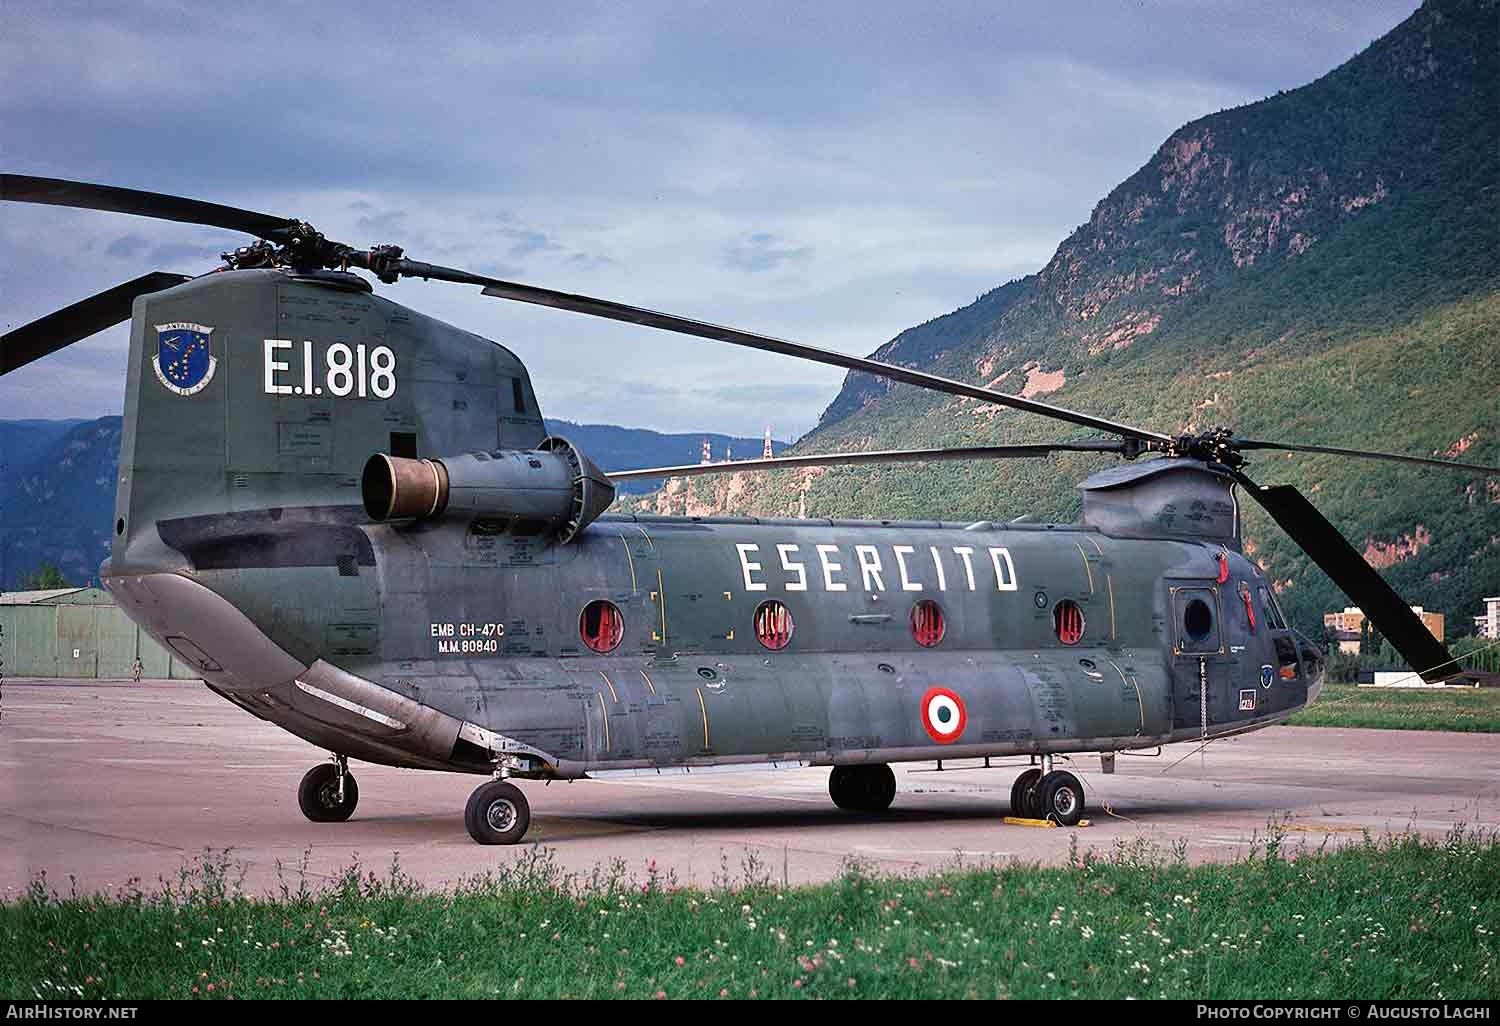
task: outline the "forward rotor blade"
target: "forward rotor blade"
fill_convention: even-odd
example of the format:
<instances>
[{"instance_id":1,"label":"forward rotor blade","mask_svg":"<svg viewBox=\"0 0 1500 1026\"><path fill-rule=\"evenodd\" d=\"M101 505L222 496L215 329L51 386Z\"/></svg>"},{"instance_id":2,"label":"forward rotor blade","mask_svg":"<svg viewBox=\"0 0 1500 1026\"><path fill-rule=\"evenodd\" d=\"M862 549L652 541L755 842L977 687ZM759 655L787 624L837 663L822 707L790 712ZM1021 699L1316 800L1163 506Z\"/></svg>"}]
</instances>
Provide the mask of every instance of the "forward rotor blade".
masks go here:
<instances>
[{"instance_id":1,"label":"forward rotor blade","mask_svg":"<svg viewBox=\"0 0 1500 1026\"><path fill-rule=\"evenodd\" d=\"M1428 682L1435 683L1456 675L1461 669L1443 643L1437 640L1405 602L1345 539L1341 533L1294 487L1285 485L1259 487L1241 472L1234 473L1247 492L1358 607L1409 664Z\"/></svg>"},{"instance_id":2,"label":"forward rotor blade","mask_svg":"<svg viewBox=\"0 0 1500 1026\"><path fill-rule=\"evenodd\" d=\"M188 276L160 271L152 272L70 305L0 336L0 375L4 375L22 366L130 318L133 300L138 296L162 290L190 280Z\"/></svg>"},{"instance_id":3,"label":"forward rotor blade","mask_svg":"<svg viewBox=\"0 0 1500 1026\"><path fill-rule=\"evenodd\" d=\"M288 219L203 201L145 191L64 180L3 173L0 177L0 200L117 212L238 231L272 241L282 241L285 230L296 222Z\"/></svg>"},{"instance_id":4,"label":"forward rotor blade","mask_svg":"<svg viewBox=\"0 0 1500 1026\"><path fill-rule=\"evenodd\" d=\"M1442 467L1452 469L1475 471L1487 474L1500 474L1500 467L1471 464L1431 457L1421 457L1389 453L1290 443L1283 443L1237 438L1233 442L1238 449L1279 450L1328 454L1358 458L1376 459Z\"/></svg>"},{"instance_id":5,"label":"forward rotor blade","mask_svg":"<svg viewBox=\"0 0 1500 1026\"><path fill-rule=\"evenodd\" d=\"M613 482L667 477L689 477L741 471L774 470L808 467L1008 458L1040 458L1059 452L1096 452L1123 453L1124 443L1106 439L1064 443L1052 443L980 447L961 447L911 450L887 450L749 459L706 464L695 464L614 472L605 475Z\"/></svg>"},{"instance_id":6,"label":"forward rotor blade","mask_svg":"<svg viewBox=\"0 0 1500 1026\"><path fill-rule=\"evenodd\" d=\"M479 285L487 296L554 308L698 337L867 373L948 394L963 396L1018 409L1115 435L1170 444L1173 440L1168 436L1056 406L911 369L606 300L562 292L475 275L465 271L401 259L394 266L399 275Z\"/></svg>"}]
</instances>

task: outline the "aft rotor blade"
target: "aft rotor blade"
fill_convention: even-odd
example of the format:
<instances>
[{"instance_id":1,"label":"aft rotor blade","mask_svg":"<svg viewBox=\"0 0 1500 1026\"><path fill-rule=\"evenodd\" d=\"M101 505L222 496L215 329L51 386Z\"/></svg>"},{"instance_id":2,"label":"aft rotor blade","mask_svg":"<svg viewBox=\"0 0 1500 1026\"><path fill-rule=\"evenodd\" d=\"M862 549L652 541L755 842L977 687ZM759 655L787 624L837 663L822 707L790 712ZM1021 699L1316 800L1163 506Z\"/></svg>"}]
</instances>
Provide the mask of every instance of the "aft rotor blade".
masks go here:
<instances>
[{"instance_id":1,"label":"aft rotor blade","mask_svg":"<svg viewBox=\"0 0 1500 1026\"><path fill-rule=\"evenodd\" d=\"M217 227L249 234L272 241L282 241L285 231L296 222L288 219L228 206L159 193L64 180L3 173L0 177L0 200L116 212L186 223Z\"/></svg>"},{"instance_id":2,"label":"aft rotor blade","mask_svg":"<svg viewBox=\"0 0 1500 1026\"><path fill-rule=\"evenodd\" d=\"M1356 458L1375 459L1441 467L1451 469L1474 471L1486 474L1500 474L1500 467L1471 464L1431 457L1422 457L1373 451L1357 450L1293 443L1283 443L1249 439L1235 438L1234 445L1240 449L1280 450L1337 455Z\"/></svg>"},{"instance_id":3,"label":"aft rotor blade","mask_svg":"<svg viewBox=\"0 0 1500 1026\"><path fill-rule=\"evenodd\" d=\"M152 272L89 297L0 336L0 376L130 318L133 300L138 296L162 290L190 280L188 276L160 271Z\"/></svg>"},{"instance_id":4,"label":"aft rotor blade","mask_svg":"<svg viewBox=\"0 0 1500 1026\"><path fill-rule=\"evenodd\" d=\"M1122 453L1125 445L1117 441L1102 439L1065 443L1051 443L980 447L960 447L912 450L887 450L761 458L705 464L695 464L614 472L605 475L613 482L668 477L688 477L742 471L791 469L791 468L912 462L1044 457L1057 452L1095 452Z\"/></svg>"},{"instance_id":5,"label":"aft rotor blade","mask_svg":"<svg viewBox=\"0 0 1500 1026\"><path fill-rule=\"evenodd\" d=\"M459 270L402 259L394 266L400 275L482 285L484 295L660 329L858 371L941 392L998 404L1115 435L1170 444L1173 440L1168 436L1045 403L903 367L611 301L480 276Z\"/></svg>"},{"instance_id":6,"label":"aft rotor blade","mask_svg":"<svg viewBox=\"0 0 1500 1026\"><path fill-rule=\"evenodd\" d=\"M1437 640L1407 604L1329 522L1296 488L1286 485L1258 486L1241 472L1234 474L1247 492L1356 605L1410 665L1427 681L1435 683L1455 675L1461 670L1443 643Z\"/></svg>"}]
</instances>

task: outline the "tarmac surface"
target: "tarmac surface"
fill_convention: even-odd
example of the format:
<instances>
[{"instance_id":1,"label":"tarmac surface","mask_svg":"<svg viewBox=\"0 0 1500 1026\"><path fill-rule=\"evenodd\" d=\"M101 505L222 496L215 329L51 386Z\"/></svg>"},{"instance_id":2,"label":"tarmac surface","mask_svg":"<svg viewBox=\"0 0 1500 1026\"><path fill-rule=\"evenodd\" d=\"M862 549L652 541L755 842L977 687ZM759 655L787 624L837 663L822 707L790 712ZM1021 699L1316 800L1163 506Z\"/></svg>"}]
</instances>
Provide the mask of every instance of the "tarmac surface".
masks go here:
<instances>
[{"instance_id":1,"label":"tarmac surface","mask_svg":"<svg viewBox=\"0 0 1500 1026\"><path fill-rule=\"evenodd\" d=\"M569 783L520 782L533 808L527 842L507 849L473 844L462 825L463 803L483 778L350 763L360 786L360 805L346 824L315 824L303 819L295 799L298 780L327 754L221 700L197 682L8 681L0 698L0 898L13 899L42 871L54 890L107 891L136 880L148 890L206 851L224 852L248 891L260 893L296 883L303 862L313 886L355 862L382 875L397 852L403 871L431 886L448 884L522 858L539 842L567 870L584 874L618 860L628 877L645 878L648 861L681 884L709 885L753 877L795 883L835 878L852 856L881 872L902 873L989 863L1066 861L1071 843L1106 854L1120 844L1185 845L1189 860L1227 860L1241 855L1276 822L1290 845L1342 844L1409 830L1442 836L1456 824L1500 828L1500 747L1493 735L1281 727L1213 743L1201 754L1182 744L1155 758L1119 756L1117 774L1103 775L1096 756L1077 756L1069 766L1086 784L1091 828L1041 829L1004 824L1010 787L1025 759L984 770L976 761L896 765L899 792L891 811L874 819L842 813L827 798L827 768L704 772Z\"/></svg>"}]
</instances>

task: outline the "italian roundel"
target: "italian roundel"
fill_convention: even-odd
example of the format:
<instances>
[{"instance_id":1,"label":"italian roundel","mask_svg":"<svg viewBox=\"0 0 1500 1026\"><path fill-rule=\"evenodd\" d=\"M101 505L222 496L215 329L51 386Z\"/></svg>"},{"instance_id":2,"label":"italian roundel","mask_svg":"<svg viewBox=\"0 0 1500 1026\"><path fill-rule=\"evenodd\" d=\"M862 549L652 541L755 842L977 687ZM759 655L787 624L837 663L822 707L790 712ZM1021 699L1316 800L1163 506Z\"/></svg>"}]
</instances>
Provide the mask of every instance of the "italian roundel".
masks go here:
<instances>
[{"instance_id":1,"label":"italian roundel","mask_svg":"<svg viewBox=\"0 0 1500 1026\"><path fill-rule=\"evenodd\" d=\"M923 695L921 710L923 726L932 739L941 744L953 743L962 735L967 723L966 708L961 698L952 690L945 688L931 688Z\"/></svg>"}]
</instances>

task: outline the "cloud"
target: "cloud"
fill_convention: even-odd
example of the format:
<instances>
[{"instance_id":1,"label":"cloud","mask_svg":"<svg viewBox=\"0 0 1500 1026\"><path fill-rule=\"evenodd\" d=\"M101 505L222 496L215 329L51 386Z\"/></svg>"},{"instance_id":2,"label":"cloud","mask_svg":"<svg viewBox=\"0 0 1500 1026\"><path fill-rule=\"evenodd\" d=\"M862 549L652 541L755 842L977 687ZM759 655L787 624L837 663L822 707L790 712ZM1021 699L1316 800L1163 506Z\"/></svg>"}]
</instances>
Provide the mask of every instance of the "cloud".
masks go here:
<instances>
[{"instance_id":1,"label":"cloud","mask_svg":"<svg viewBox=\"0 0 1500 1026\"><path fill-rule=\"evenodd\" d=\"M407 230L404 224L407 215L405 210L396 210L378 211L373 205L363 201L358 201L350 208L368 212L362 213L356 223L364 238L393 238L398 237Z\"/></svg>"},{"instance_id":2,"label":"cloud","mask_svg":"<svg viewBox=\"0 0 1500 1026\"><path fill-rule=\"evenodd\" d=\"M813 251L812 247L783 245L777 237L769 233L755 233L746 237L741 241L726 247L724 254L724 266L753 273L770 270L788 261L800 261L810 257Z\"/></svg>"},{"instance_id":3,"label":"cloud","mask_svg":"<svg viewBox=\"0 0 1500 1026\"><path fill-rule=\"evenodd\" d=\"M399 243L411 257L651 307L860 354L1012 277L1038 269L1102 196L1143 164L1172 130L1187 120L1312 80L1409 15L1417 0L1266 5L1219 0L1156 0L1152 3L872 5L851 0L735 6L566 0L558 5L489 5L471 0L421 9L393 0L371 0L352 21L336 8L271 0L227 8L137 0L108 5L17 0L0 35L0 132L14 141L7 170L165 191L301 219L350 244ZM526 362L545 410L570 419L758 435L772 406L778 435L811 426L838 388L842 372L623 325L483 298L474 288L410 281L376 288L387 297L507 345ZM192 272L246 236L112 214L4 204L0 251L26 256L5 266L5 322L21 323L165 263ZM119 411L126 331L117 329L0 379L0 407L9 416L92 416ZM580 369L623 368L669 393L650 395ZM188 54L209 76L163 72L162 53Z\"/></svg>"},{"instance_id":4,"label":"cloud","mask_svg":"<svg viewBox=\"0 0 1500 1026\"><path fill-rule=\"evenodd\" d=\"M226 247L176 242L171 242L155 246L151 251L150 259L152 263L164 266L173 266L194 265L198 271L205 271L221 264L221 254L226 251Z\"/></svg>"},{"instance_id":5,"label":"cloud","mask_svg":"<svg viewBox=\"0 0 1500 1026\"><path fill-rule=\"evenodd\" d=\"M105 250L106 254L112 257L130 260L136 258L150 247L150 243L139 235L133 233L120 237L109 243Z\"/></svg>"},{"instance_id":6,"label":"cloud","mask_svg":"<svg viewBox=\"0 0 1500 1026\"><path fill-rule=\"evenodd\" d=\"M529 229L501 229L497 234L501 237L511 240L511 244L507 254L513 258L521 258L539 253L561 250L562 247L544 233Z\"/></svg>"}]
</instances>

